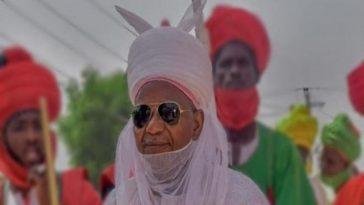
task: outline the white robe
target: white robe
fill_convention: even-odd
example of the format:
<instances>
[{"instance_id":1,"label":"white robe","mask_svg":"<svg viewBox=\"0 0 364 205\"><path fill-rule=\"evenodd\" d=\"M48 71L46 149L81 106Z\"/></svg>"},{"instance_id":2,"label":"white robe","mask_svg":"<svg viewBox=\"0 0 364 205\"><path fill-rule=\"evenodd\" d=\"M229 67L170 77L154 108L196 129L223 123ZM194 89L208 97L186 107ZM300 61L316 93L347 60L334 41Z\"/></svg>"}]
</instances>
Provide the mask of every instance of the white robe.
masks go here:
<instances>
[{"instance_id":1,"label":"white robe","mask_svg":"<svg viewBox=\"0 0 364 205\"><path fill-rule=\"evenodd\" d=\"M236 171L230 170L229 173L229 189L226 198L225 205L267 205L269 204L265 196L258 187L251 179L244 175ZM169 198L165 197L160 201L159 205L179 205L179 201L184 201L179 199L184 196L170 196ZM131 189L129 191L133 193L133 199L131 205L139 205L140 203L137 196L137 189L136 184L134 180L129 181ZM115 190L113 190L107 197L103 205L116 205Z\"/></svg>"}]
</instances>

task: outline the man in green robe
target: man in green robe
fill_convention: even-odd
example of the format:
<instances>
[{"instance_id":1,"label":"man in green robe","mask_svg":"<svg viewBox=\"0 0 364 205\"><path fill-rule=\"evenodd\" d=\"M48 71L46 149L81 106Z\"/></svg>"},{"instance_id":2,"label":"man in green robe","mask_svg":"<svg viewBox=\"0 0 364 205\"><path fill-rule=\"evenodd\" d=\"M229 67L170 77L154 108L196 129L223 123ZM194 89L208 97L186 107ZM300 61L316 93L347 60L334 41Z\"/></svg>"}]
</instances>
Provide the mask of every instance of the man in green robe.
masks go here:
<instances>
[{"instance_id":1,"label":"man in green robe","mask_svg":"<svg viewBox=\"0 0 364 205\"><path fill-rule=\"evenodd\" d=\"M256 86L268 63L270 52L270 46L268 36L262 23L254 14L242 9L225 6L217 6L206 24L210 39L210 55L213 65L214 86L218 115L227 132L230 144L231 165L235 169L242 172L255 181L262 191L266 193L272 204L285 205L306 205L315 204L314 196L297 149L289 139L282 134L271 129L262 124L255 121L259 103L259 96Z\"/></svg>"}]
</instances>

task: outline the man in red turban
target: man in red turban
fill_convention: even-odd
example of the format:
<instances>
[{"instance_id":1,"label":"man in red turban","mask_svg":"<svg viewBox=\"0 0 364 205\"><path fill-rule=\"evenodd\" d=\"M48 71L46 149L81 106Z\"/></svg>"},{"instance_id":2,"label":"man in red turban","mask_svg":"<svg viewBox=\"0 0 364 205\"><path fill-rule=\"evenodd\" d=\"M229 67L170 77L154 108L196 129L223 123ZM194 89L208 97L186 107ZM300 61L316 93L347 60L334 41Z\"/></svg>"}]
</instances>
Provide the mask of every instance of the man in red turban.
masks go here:
<instances>
[{"instance_id":1,"label":"man in red turban","mask_svg":"<svg viewBox=\"0 0 364 205\"><path fill-rule=\"evenodd\" d=\"M213 65L214 85L218 116L227 131L231 149L231 164L233 168L251 177L267 195L273 204L286 205L303 205L315 204L314 197L297 149L288 138L262 124L255 121L259 104L259 96L256 85L267 67L270 56L270 43L266 29L258 17L247 10L228 6L217 6L206 24L210 39L210 55Z\"/></svg>"},{"instance_id":2,"label":"man in red turban","mask_svg":"<svg viewBox=\"0 0 364 205\"><path fill-rule=\"evenodd\" d=\"M338 193L335 201L335 205L346 205L350 201L351 205L364 205L364 173L359 174L359 175L352 178L346 183L342 187ZM364 115L364 60L357 68L350 72L347 78L349 96L352 104L355 109L359 114Z\"/></svg>"},{"instance_id":3,"label":"man in red turban","mask_svg":"<svg viewBox=\"0 0 364 205\"><path fill-rule=\"evenodd\" d=\"M46 175L44 170L45 156L45 152L43 147L39 108L39 100L42 96L47 100L49 117L51 122L57 119L59 114L61 105L60 100L60 91L56 80L53 74L43 66L35 62L27 51L19 47L11 47L4 50L0 58L0 172L5 179L0 185L0 204L33 205L49 205L47 182ZM101 204L100 199L96 191L87 180L87 172L82 168L77 168L62 173L58 175L60 205L97 205ZM52 138L55 152L56 140L53 134Z\"/></svg>"}]
</instances>

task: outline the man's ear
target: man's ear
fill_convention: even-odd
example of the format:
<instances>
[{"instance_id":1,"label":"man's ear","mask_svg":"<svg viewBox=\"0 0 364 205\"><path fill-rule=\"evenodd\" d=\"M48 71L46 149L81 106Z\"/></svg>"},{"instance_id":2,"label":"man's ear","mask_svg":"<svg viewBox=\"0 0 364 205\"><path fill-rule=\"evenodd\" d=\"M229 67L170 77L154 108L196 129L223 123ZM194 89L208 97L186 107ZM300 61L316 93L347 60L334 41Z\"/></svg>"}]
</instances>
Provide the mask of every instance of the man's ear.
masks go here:
<instances>
[{"instance_id":1,"label":"man's ear","mask_svg":"<svg viewBox=\"0 0 364 205\"><path fill-rule=\"evenodd\" d=\"M196 110L194 113L194 121L193 134L192 138L193 140L197 140L199 137L203 128L204 122L204 114L202 110Z\"/></svg>"}]
</instances>

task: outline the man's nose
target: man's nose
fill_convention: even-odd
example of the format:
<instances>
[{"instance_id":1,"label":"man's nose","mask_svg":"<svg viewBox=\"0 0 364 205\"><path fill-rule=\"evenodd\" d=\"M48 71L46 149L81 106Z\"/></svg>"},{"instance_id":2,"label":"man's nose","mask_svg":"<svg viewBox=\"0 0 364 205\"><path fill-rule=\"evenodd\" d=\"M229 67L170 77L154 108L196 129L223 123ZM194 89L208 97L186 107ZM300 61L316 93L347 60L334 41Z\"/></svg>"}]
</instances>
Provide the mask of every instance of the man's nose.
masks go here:
<instances>
[{"instance_id":1,"label":"man's nose","mask_svg":"<svg viewBox=\"0 0 364 205\"><path fill-rule=\"evenodd\" d=\"M35 127L29 126L27 129L27 130L26 134L27 138L28 141L33 142L38 141L41 137L41 130L37 129L33 128Z\"/></svg>"},{"instance_id":2,"label":"man's nose","mask_svg":"<svg viewBox=\"0 0 364 205\"><path fill-rule=\"evenodd\" d=\"M158 114L159 113L154 113L154 114L151 118L146 128L146 132L152 135L154 135L158 134L164 130L164 126L165 126L164 122L160 117Z\"/></svg>"},{"instance_id":3,"label":"man's nose","mask_svg":"<svg viewBox=\"0 0 364 205\"><path fill-rule=\"evenodd\" d=\"M237 62L233 62L230 69L231 74L240 74L241 73L241 69L238 63Z\"/></svg>"}]
</instances>

